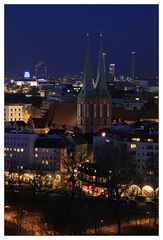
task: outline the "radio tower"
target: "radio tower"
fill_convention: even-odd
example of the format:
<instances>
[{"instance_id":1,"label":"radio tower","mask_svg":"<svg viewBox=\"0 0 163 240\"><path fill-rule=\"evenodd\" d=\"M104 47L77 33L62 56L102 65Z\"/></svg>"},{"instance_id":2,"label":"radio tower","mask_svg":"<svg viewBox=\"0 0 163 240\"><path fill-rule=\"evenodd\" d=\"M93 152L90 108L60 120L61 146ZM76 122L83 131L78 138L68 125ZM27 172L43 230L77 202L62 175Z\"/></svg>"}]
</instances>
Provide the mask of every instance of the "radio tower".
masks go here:
<instances>
[{"instance_id":1,"label":"radio tower","mask_svg":"<svg viewBox=\"0 0 163 240\"><path fill-rule=\"evenodd\" d=\"M132 60L132 80L134 80L135 76L135 56L136 52L134 51L131 52Z\"/></svg>"}]
</instances>

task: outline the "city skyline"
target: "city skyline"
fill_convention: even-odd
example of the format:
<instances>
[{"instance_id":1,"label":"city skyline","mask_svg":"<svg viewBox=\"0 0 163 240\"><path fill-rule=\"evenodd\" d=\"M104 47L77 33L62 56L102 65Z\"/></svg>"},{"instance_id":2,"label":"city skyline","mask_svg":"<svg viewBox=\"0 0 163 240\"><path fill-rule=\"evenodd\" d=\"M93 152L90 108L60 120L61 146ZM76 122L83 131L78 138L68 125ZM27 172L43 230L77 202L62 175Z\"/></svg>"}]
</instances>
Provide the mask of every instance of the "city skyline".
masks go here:
<instances>
[{"instance_id":1,"label":"city skyline","mask_svg":"<svg viewBox=\"0 0 163 240\"><path fill-rule=\"evenodd\" d=\"M41 61L46 62L48 74L52 75L79 74L83 72L86 46L86 32L89 32L90 37L91 59L93 74L96 77L96 71L98 58L99 44L99 35L101 30L103 31L104 45L104 50L106 54L106 69L109 70L109 64L112 63L116 65L116 74L122 74L131 76L132 67L131 52L136 50L135 63L135 76L140 75L156 76L158 73L158 5L5 5L5 76L17 76L24 73L24 71L28 71L34 75L34 68L37 63Z\"/></svg>"}]
</instances>

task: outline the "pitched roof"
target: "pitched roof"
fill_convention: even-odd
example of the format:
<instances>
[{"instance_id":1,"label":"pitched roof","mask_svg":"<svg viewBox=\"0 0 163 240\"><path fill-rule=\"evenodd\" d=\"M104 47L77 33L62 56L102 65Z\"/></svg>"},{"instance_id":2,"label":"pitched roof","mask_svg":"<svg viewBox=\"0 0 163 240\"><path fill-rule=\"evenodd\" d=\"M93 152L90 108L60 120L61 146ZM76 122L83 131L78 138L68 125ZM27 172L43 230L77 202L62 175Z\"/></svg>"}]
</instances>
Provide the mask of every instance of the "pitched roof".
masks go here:
<instances>
[{"instance_id":1,"label":"pitched roof","mask_svg":"<svg viewBox=\"0 0 163 240\"><path fill-rule=\"evenodd\" d=\"M46 120L43 118L32 118L34 124L34 128L45 128L46 126Z\"/></svg>"},{"instance_id":2,"label":"pitched roof","mask_svg":"<svg viewBox=\"0 0 163 240\"><path fill-rule=\"evenodd\" d=\"M59 149L62 148L66 148L67 146L67 144L63 138L49 138L45 137L47 138L41 138L36 140L35 145L36 148L55 148Z\"/></svg>"},{"instance_id":3,"label":"pitched roof","mask_svg":"<svg viewBox=\"0 0 163 240\"><path fill-rule=\"evenodd\" d=\"M50 107L49 111L47 113L47 121L49 125L53 125L56 127L62 127L63 125L70 126L72 127L77 125L77 103L71 102L64 102L58 103L60 102L54 102Z\"/></svg>"},{"instance_id":4,"label":"pitched roof","mask_svg":"<svg viewBox=\"0 0 163 240\"><path fill-rule=\"evenodd\" d=\"M102 34L100 34L100 43L99 56L99 60L97 73L96 84L96 91L99 98L111 98L111 97L107 89L106 80L105 65L104 60L103 43Z\"/></svg>"},{"instance_id":5,"label":"pitched roof","mask_svg":"<svg viewBox=\"0 0 163 240\"><path fill-rule=\"evenodd\" d=\"M86 55L85 64L84 73L83 86L78 96L78 98L97 98L96 92L95 91L93 87L92 79L91 64L90 57L89 40L89 36L87 33L87 46Z\"/></svg>"},{"instance_id":6,"label":"pitched roof","mask_svg":"<svg viewBox=\"0 0 163 240\"><path fill-rule=\"evenodd\" d=\"M83 138L79 135L67 135L66 138L71 142L76 145L79 145L86 144L86 142L84 138Z\"/></svg>"}]
</instances>

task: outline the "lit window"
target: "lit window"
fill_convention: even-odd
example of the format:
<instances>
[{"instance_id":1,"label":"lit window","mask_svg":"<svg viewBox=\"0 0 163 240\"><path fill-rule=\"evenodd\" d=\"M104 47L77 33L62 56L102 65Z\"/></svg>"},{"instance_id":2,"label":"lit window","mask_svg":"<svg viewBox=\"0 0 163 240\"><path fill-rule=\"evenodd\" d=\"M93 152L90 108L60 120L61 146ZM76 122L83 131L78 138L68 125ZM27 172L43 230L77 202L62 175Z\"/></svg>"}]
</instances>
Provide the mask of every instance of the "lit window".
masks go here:
<instances>
[{"instance_id":1,"label":"lit window","mask_svg":"<svg viewBox=\"0 0 163 240\"><path fill-rule=\"evenodd\" d=\"M20 152L20 150L21 149L17 148L17 152Z\"/></svg>"},{"instance_id":2,"label":"lit window","mask_svg":"<svg viewBox=\"0 0 163 240\"><path fill-rule=\"evenodd\" d=\"M153 142L153 139L147 139L148 142Z\"/></svg>"},{"instance_id":3,"label":"lit window","mask_svg":"<svg viewBox=\"0 0 163 240\"><path fill-rule=\"evenodd\" d=\"M132 149L134 149L138 146L135 144L131 144L130 147Z\"/></svg>"},{"instance_id":4,"label":"lit window","mask_svg":"<svg viewBox=\"0 0 163 240\"><path fill-rule=\"evenodd\" d=\"M87 104L86 107L86 115L88 119L89 117L89 104Z\"/></svg>"},{"instance_id":5,"label":"lit window","mask_svg":"<svg viewBox=\"0 0 163 240\"><path fill-rule=\"evenodd\" d=\"M42 164L44 164L44 160L42 160Z\"/></svg>"},{"instance_id":6,"label":"lit window","mask_svg":"<svg viewBox=\"0 0 163 240\"><path fill-rule=\"evenodd\" d=\"M132 141L140 141L140 138L132 138Z\"/></svg>"},{"instance_id":7,"label":"lit window","mask_svg":"<svg viewBox=\"0 0 163 240\"><path fill-rule=\"evenodd\" d=\"M78 116L80 119L81 115L81 104L77 105L79 106Z\"/></svg>"},{"instance_id":8,"label":"lit window","mask_svg":"<svg viewBox=\"0 0 163 240\"><path fill-rule=\"evenodd\" d=\"M35 151L38 151L37 147L36 149L35 147Z\"/></svg>"},{"instance_id":9,"label":"lit window","mask_svg":"<svg viewBox=\"0 0 163 240\"><path fill-rule=\"evenodd\" d=\"M96 176L93 176L93 181L97 180L96 179Z\"/></svg>"},{"instance_id":10,"label":"lit window","mask_svg":"<svg viewBox=\"0 0 163 240\"><path fill-rule=\"evenodd\" d=\"M14 154L10 154L10 157L14 156L12 155Z\"/></svg>"},{"instance_id":11,"label":"lit window","mask_svg":"<svg viewBox=\"0 0 163 240\"><path fill-rule=\"evenodd\" d=\"M109 104L107 104L107 117L109 117Z\"/></svg>"},{"instance_id":12,"label":"lit window","mask_svg":"<svg viewBox=\"0 0 163 240\"><path fill-rule=\"evenodd\" d=\"M100 105L100 116L102 119L102 114L103 108L101 107L103 107L101 103Z\"/></svg>"},{"instance_id":13,"label":"lit window","mask_svg":"<svg viewBox=\"0 0 163 240\"><path fill-rule=\"evenodd\" d=\"M7 148L6 151L9 151L9 148Z\"/></svg>"},{"instance_id":14,"label":"lit window","mask_svg":"<svg viewBox=\"0 0 163 240\"><path fill-rule=\"evenodd\" d=\"M38 154L35 154L35 157L38 157Z\"/></svg>"},{"instance_id":15,"label":"lit window","mask_svg":"<svg viewBox=\"0 0 163 240\"><path fill-rule=\"evenodd\" d=\"M96 104L94 104L94 118L96 118Z\"/></svg>"},{"instance_id":16,"label":"lit window","mask_svg":"<svg viewBox=\"0 0 163 240\"><path fill-rule=\"evenodd\" d=\"M101 136L104 137L106 136L106 133L104 132L102 132Z\"/></svg>"},{"instance_id":17,"label":"lit window","mask_svg":"<svg viewBox=\"0 0 163 240\"><path fill-rule=\"evenodd\" d=\"M21 148L21 152L25 151L23 150L25 149Z\"/></svg>"},{"instance_id":18,"label":"lit window","mask_svg":"<svg viewBox=\"0 0 163 240\"><path fill-rule=\"evenodd\" d=\"M108 139L106 139L105 142L110 143L110 140Z\"/></svg>"},{"instance_id":19,"label":"lit window","mask_svg":"<svg viewBox=\"0 0 163 240\"><path fill-rule=\"evenodd\" d=\"M16 148L12 149L15 151L16 151Z\"/></svg>"},{"instance_id":20,"label":"lit window","mask_svg":"<svg viewBox=\"0 0 163 240\"><path fill-rule=\"evenodd\" d=\"M48 149L46 149L46 152L48 152Z\"/></svg>"},{"instance_id":21,"label":"lit window","mask_svg":"<svg viewBox=\"0 0 163 240\"><path fill-rule=\"evenodd\" d=\"M46 165L48 165L48 161L45 161Z\"/></svg>"},{"instance_id":22,"label":"lit window","mask_svg":"<svg viewBox=\"0 0 163 240\"><path fill-rule=\"evenodd\" d=\"M6 151L6 148L4 148L4 151Z\"/></svg>"}]
</instances>

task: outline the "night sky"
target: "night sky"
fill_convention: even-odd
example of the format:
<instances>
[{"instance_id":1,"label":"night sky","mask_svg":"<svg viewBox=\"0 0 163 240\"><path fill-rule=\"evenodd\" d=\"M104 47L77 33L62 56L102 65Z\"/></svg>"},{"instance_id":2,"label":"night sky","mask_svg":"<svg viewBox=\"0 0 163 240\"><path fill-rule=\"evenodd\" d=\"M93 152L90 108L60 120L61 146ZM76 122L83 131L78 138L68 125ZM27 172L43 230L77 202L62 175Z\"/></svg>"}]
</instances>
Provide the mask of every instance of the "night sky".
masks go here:
<instances>
[{"instance_id":1,"label":"night sky","mask_svg":"<svg viewBox=\"0 0 163 240\"><path fill-rule=\"evenodd\" d=\"M88 30L90 37L91 57L93 74L96 75L99 45L99 32L103 30L104 46L106 54L106 69L109 63L116 63L116 73L119 74L131 75L131 56L130 51L136 50L135 67L135 76L149 75L154 76L158 74L158 5L5 5L5 76L17 76L29 70L32 75L34 72L34 67L38 62L43 61L48 65L48 73L52 75L56 75L79 74L84 68L86 41L85 35Z\"/></svg>"}]
</instances>

